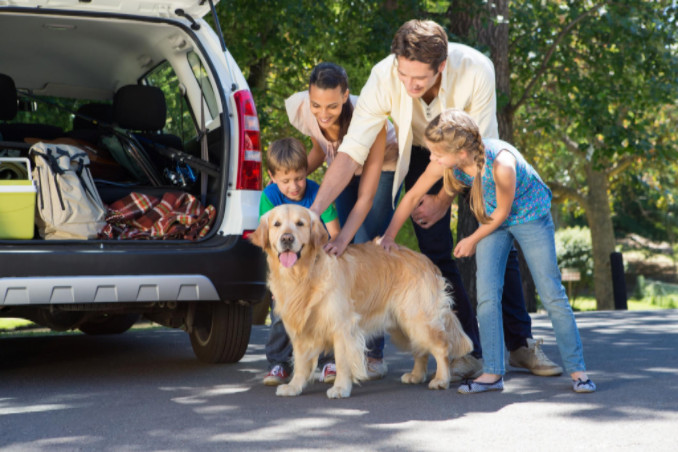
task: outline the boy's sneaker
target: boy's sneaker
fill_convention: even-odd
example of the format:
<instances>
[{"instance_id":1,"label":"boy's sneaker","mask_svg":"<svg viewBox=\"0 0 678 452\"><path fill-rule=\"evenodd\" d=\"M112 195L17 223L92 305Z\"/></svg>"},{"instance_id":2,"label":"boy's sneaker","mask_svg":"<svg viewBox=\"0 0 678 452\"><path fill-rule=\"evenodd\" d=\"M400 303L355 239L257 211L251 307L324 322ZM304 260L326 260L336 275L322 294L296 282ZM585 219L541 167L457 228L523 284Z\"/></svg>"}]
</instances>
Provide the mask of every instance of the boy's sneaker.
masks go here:
<instances>
[{"instance_id":1,"label":"boy's sneaker","mask_svg":"<svg viewBox=\"0 0 678 452\"><path fill-rule=\"evenodd\" d=\"M581 379L576 379L578 380L573 380L573 391L579 393L591 393L596 391L596 385L588 378L585 382Z\"/></svg>"},{"instance_id":2,"label":"boy's sneaker","mask_svg":"<svg viewBox=\"0 0 678 452\"><path fill-rule=\"evenodd\" d=\"M367 357L367 372L368 380L376 380L384 378L388 371L388 367L386 363L381 359Z\"/></svg>"},{"instance_id":3,"label":"boy's sneaker","mask_svg":"<svg viewBox=\"0 0 678 452\"><path fill-rule=\"evenodd\" d=\"M482 362L480 359L476 358L470 354L468 354L462 357L453 359L450 365L450 376L451 374L450 382L456 382L468 379L474 379L481 375L483 371L482 366Z\"/></svg>"},{"instance_id":4,"label":"boy's sneaker","mask_svg":"<svg viewBox=\"0 0 678 452\"><path fill-rule=\"evenodd\" d=\"M509 364L514 367L523 368L527 369L532 373L539 376L555 376L563 374L563 369L547 357L542 350L543 339L535 340L527 337L527 347L521 347L509 353Z\"/></svg>"},{"instance_id":5,"label":"boy's sneaker","mask_svg":"<svg viewBox=\"0 0 678 452\"><path fill-rule=\"evenodd\" d=\"M271 386L277 386L289 382L290 378L290 373L282 365L278 364L273 366L269 372L264 378L263 381L264 385Z\"/></svg>"},{"instance_id":6,"label":"boy's sneaker","mask_svg":"<svg viewBox=\"0 0 678 452\"><path fill-rule=\"evenodd\" d=\"M319 377L319 381L325 383L329 384L333 384L335 380L336 376L336 368L335 363L331 362L325 364L322 369L321 373Z\"/></svg>"}]
</instances>

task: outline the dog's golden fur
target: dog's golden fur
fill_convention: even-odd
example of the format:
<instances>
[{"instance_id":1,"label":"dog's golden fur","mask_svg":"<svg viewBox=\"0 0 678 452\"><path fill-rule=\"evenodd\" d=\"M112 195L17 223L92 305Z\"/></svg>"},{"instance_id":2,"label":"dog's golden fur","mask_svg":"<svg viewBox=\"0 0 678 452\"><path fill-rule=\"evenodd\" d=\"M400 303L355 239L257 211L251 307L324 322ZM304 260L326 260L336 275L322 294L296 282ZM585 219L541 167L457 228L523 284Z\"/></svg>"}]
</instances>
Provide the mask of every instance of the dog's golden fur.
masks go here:
<instances>
[{"instance_id":1,"label":"dog's golden fur","mask_svg":"<svg viewBox=\"0 0 678 452\"><path fill-rule=\"evenodd\" d=\"M388 253L375 243L351 245L340 258L326 254L322 248L327 241L327 234L319 218L308 209L294 205L282 205L273 209L261 218L260 225L251 237L252 242L266 251L269 268L268 284L275 301L275 307L292 342L294 357L294 372L289 384L278 386L277 395L290 396L299 395L313 375L319 354L334 349L337 374L334 385L327 392L328 398L350 397L353 382L366 379L365 338L388 331L393 342L401 348L411 350L415 358L414 369L400 378L405 383L420 383L425 381L429 353L433 355L437 363L436 374L428 386L433 389L444 389L450 385L449 359L465 355L472 350L472 344L451 308L452 300L446 292L446 284L438 269L423 255L404 248Z\"/></svg>"}]
</instances>

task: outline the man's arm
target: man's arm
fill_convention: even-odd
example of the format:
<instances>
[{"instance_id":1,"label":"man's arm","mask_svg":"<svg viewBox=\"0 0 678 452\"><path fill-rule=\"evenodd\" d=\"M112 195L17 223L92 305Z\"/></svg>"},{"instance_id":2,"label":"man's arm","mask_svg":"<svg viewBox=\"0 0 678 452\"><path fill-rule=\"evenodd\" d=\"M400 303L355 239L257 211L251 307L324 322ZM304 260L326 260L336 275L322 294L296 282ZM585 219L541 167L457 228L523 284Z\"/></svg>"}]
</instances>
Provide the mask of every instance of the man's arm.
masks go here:
<instances>
[{"instance_id":1,"label":"man's arm","mask_svg":"<svg viewBox=\"0 0 678 452\"><path fill-rule=\"evenodd\" d=\"M322 183L314 201L310 209L319 215L335 200L348 184L360 165L345 153L339 152L325 174Z\"/></svg>"}]
</instances>

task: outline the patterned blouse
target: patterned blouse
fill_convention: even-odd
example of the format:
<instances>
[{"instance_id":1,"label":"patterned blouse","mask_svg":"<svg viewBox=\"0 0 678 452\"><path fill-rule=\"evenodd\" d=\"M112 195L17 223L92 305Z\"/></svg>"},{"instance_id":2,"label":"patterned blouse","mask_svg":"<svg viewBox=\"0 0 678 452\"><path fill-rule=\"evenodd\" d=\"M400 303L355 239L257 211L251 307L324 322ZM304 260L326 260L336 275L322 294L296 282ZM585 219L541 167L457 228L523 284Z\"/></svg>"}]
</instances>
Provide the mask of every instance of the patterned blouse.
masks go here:
<instances>
[{"instance_id":1,"label":"patterned blouse","mask_svg":"<svg viewBox=\"0 0 678 452\"><path fill-rule=\"evenodd\" d=\"M507 150L516 157L516 191L512 206L508 217L502 226L510 226L524 223L541 218L550 212L552 192L542 180L534 168L528 163L517 149L508 143L498 139L485 138L483 142L485 146L486 159L485 170L483 176L483 195L488 216L492 214L497 207L496 194L496 187L493 175L493 162L500 151ZM457 168L454 168L454 176L465 185L471 186L475 179Z\"/></svg>"}]
</instances>

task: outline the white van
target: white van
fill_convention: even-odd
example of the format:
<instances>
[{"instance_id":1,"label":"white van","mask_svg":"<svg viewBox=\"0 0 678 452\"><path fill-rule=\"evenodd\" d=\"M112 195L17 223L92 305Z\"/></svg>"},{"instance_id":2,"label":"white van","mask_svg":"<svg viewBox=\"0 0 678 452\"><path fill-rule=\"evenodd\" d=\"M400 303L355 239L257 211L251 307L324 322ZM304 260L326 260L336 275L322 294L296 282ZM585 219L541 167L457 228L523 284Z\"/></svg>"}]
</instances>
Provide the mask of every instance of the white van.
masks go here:
<instances>
[{"instance_id":1,"label":"white van","mask_svg":"<svg viewBox=\"0 0 678 452\"><path fill-rule=\"evenodd\" d=\"M247 83L220 35L201 18L210 13L218 25L213 0L0 0L0 179L3 159L27 157L34 142L81 146L89 155L90 168L99 195L106 205L122 205L131 199L157 202L165 197L198 200L202 209L214 209L210 223L186 233L177 219L172 234L121 233L119 224L111 224L107 233L84 239L43 239L37 227L22 238L0 236L0 316L26 318L55 330L79 329L89 334L123 333L141 316L169 327L186 329L197 357L206 362L236 362L244 355L250 336L252 305L266 298L264 255L247 241L247 234L256 228L262 183L262 155L257 114ZM11 195L0 191L0 205ZM124 228L142 227L132 222ZM22 177L5 172L5 177Z\"/></svg>"}]
</instances>

